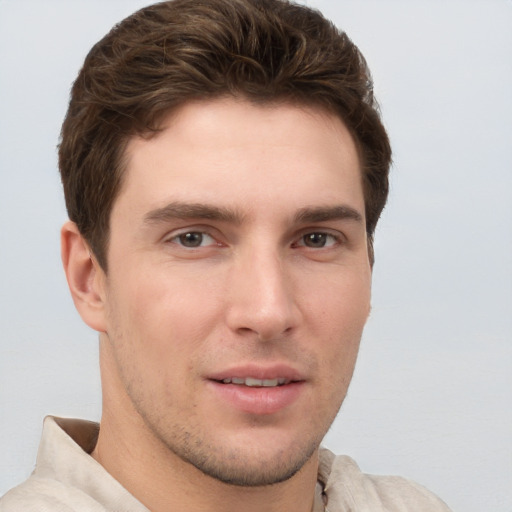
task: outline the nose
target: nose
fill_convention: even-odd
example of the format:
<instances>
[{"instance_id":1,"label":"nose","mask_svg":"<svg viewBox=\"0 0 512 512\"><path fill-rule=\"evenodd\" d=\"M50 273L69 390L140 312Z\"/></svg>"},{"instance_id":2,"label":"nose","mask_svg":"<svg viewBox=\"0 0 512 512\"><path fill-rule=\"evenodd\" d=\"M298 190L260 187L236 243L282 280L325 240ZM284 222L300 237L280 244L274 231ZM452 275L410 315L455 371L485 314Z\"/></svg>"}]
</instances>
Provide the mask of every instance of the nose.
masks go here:
<instances>
[{"instance_id":1,"label":"nose","mask_svg":"<svg viewBox=\"0 0 512 512\"><path fill-rule=\"evenodd\" d=\"M290 334L298 324L300 320L300 310L298 306L293 279L286 262L276 249L250 248L234 262L228 286L228 298L227 321L229 328L238 334L247 337L253 336L260 341L277 341Z\"/></svg>"}]
</instances>

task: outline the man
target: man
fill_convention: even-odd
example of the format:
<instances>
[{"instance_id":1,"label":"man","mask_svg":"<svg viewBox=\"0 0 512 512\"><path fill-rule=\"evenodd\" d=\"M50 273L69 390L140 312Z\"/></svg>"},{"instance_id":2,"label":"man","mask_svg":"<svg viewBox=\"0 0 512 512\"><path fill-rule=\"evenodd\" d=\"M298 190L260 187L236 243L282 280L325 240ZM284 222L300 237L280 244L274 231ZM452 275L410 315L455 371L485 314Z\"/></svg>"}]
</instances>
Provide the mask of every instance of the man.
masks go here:
<instances>
[{"instance_id":1,"label":"man","mask_svg":"<svg viewBox=\"0 0 512 512\"><path fill-rule=\"evenodd\" d=\"M447 511L446 505L422 487L400 478L364 475L349 457L336 457L319 445L343 402L353 371L364 324L369 312L374 229L386 201L391 150L373 100L369 73L358 49L317 12L278 0L177 0L149 6L123 21L92 49L75 83L62 132L59 161L70 221L62 227L62 258L72 297L83 320L99 333L103 400L101 424L54 418L46 419L36 470L29 480L3 497L0 510L231 511Z\"/></svg>"}]
</instances>

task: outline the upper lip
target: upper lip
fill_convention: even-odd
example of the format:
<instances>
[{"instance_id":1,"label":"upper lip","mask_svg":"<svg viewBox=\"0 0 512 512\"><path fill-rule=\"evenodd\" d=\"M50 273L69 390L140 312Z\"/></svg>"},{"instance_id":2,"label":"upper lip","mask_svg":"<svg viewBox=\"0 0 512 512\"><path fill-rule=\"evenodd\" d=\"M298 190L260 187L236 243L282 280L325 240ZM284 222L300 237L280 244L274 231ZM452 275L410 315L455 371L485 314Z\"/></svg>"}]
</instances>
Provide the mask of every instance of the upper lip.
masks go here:
<instances>
[{"instance_id":1,"label":"upper lip","mask_svg":"<svg viewBox=\"0 0 512 512\"><path fill-rule=\"evenodd\" d=\"M248 377L261 380L284 379L289 382L305 381L304 375L298 369L286 364L260 365L252 364L246 365L234 366L207 375L207 379L211 380L220 381L227 379L238 378L242 379Z\"/></svg>"}]
</instances>

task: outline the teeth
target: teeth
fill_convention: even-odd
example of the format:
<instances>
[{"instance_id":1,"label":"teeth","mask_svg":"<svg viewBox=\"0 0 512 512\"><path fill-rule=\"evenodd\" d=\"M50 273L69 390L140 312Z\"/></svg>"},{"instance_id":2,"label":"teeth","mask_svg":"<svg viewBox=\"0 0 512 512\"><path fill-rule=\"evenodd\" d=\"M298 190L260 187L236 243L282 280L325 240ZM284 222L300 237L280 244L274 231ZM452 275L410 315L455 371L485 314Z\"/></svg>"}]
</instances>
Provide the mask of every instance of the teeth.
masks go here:
<instances>
[{"instance_id":1,"label":"teeth","mask_svg":"<svg viewBox=\"0 0 512 512\"><path fill-rule=\"evenodd\" d=\"M274 387L285 384L286 380L285 378L265 379L258 379L250 377L242 378L238 378L227 378L222 381L225 384L230 384L243 385L251 387Z\"/></svg>"},{"instance_id":2,"label":"teeth","mask_svg":"<svg viewBox=\"0 0 512 512\"><path fill-rule=\"evenodd\" d=\"M264 380L256 379L249 377L245 379L245 384L246 386L255 387L272 387L277 386L279 380L275 379L266 379Z\"/></svg>"}]
</instances>

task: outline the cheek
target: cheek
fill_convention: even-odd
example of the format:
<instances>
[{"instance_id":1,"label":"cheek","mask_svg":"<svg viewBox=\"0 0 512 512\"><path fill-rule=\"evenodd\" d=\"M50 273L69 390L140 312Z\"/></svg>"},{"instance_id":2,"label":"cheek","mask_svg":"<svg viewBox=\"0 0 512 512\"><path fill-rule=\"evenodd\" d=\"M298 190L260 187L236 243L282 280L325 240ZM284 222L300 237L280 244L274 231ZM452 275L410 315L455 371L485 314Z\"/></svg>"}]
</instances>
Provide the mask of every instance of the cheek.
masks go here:
<instances>
[{"instance_id":1,"label":"cheek","mask_svg":"<svg viewBox=\"0 0 512 512\"><path fill-rule=\"evenodd\" d=\"M350 379L357 356L361 337L370 309L370 280L360 276L341 280L335 286L330 286L316 304L315 324L321 340L320 356L327 373L339 386L341 380ZM310 311L314 310L311 304Z\"/></svg>"},{"instance_id":2,"label":"cheek","mask_svg":"<svg viewBox=\"0 0 512 512\"><path fill-rule=\"evenodd\" d=\"M198 349L200 344L212 329L221 303L204 284L198 279L189 279L184 273L167 271L158 273L142 272L133 281L128 274L126 279L118 279L111 288L116 290L116 296L111 298L111 317L117 328L122 330L122 337L131 350L138 353L141 359L151 360L154 364L175 359L181 355L189 354Z\"/></svg>"},{"instance_id":3,"label":"cheek","mask_svg":"<svg viewBox=\"0 0 512 512\"><path fill-rule=\"evenodd\" d=\"M198 327L192 318L187 317L188 308L182 298L171 298L162 282L133 283L126 279L116 287L116 297L110 297L109 308L108 336L116 359L116 367L125 388L132 401L142 408L155 406L154 398L159 397L158 402L169 406L175 402L182 386L189 387L192 374L191 364L194 359L194 337L198 336Z\"/></svg>"},{"instance_id":4,"label":"cheek","mask_svg":"<svg viewBox=\"0 0 512 512\"><path fill-rule=\"evenodd\" d=\"M350 339L359 337L369 314L371 294L371 282L369 272L352 275L334 275L329 279L325 280L325 285L314 294L307 303L305 311L313 311L320 328L330 329L333 334L338 334L339 339Z\"/></svg>"}]
</instances>

